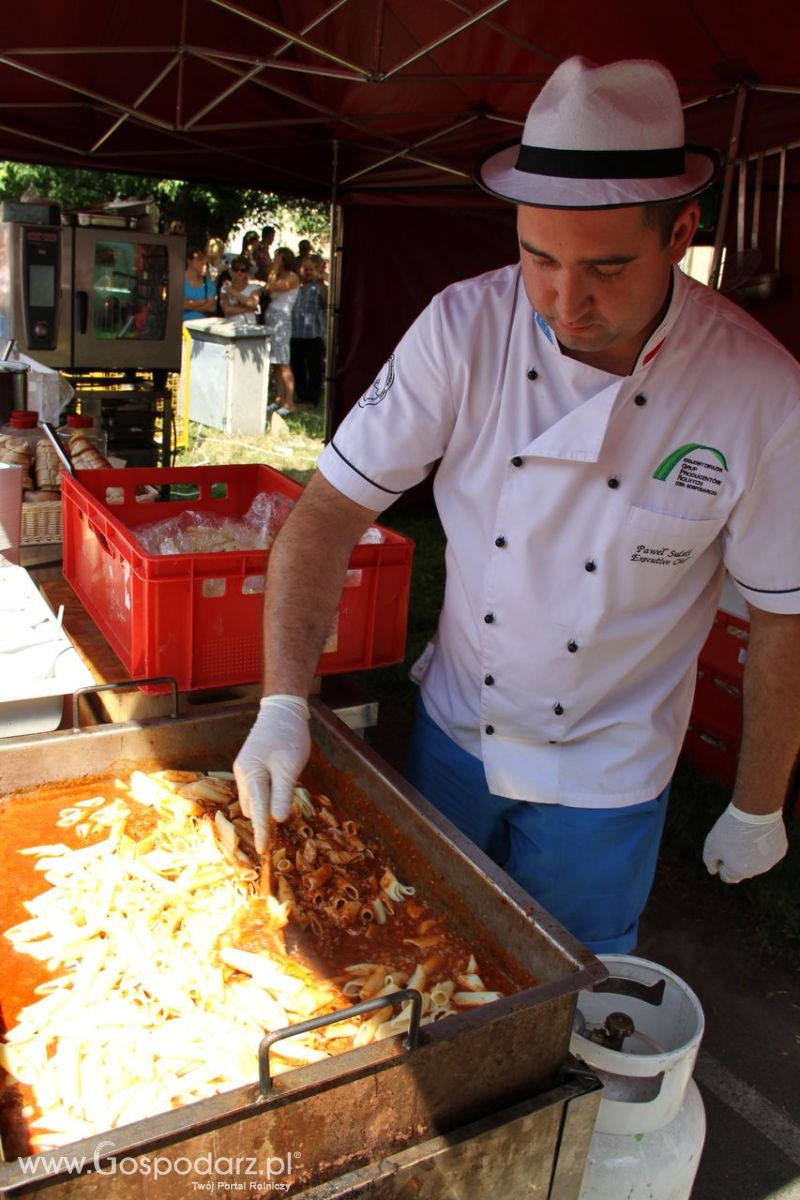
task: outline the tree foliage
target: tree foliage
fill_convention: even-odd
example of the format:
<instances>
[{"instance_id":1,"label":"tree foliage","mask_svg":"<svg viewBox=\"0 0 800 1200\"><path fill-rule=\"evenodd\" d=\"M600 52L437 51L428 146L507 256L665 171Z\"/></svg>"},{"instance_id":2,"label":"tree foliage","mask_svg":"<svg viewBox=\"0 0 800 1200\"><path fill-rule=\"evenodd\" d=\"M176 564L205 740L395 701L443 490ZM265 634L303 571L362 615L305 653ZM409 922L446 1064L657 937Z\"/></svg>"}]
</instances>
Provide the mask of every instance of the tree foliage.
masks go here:
<instances>
[{"instance_id":1,"label":"tree foliage","mask_svg":"<svg viewBox=\"0 0 800 1200\"><path fill-rule=\"evenodd\" d=\"M288 213L302 234L316 241L328 234L328 210L326 205L312 200L285 197L226 184L206 184L174 179L163 179L125 174L8 161L0 163L0 199L19 201L24 195L53 199L66 210L100 204L114 199L151 198L158 204L163 228L171 221L181 222L191 244L204 245L209 235L227 240L233 230L246 222L257 228L275 222L281 213Z\"/></svg>"}]
</instances>

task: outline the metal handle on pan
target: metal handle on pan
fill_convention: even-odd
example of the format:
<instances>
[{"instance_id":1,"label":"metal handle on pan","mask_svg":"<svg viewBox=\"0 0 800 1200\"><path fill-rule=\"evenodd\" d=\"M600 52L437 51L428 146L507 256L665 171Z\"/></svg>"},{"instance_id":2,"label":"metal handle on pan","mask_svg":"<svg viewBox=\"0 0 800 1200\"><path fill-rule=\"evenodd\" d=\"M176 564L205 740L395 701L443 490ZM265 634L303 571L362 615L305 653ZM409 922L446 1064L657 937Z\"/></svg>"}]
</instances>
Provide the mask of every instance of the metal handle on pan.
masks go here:
<instances>
[{"instance_id":1,"label":"metal handle on pan","mask_svg":"<svg viewBox=\"0 0 800 1200\"><path fill-rule=\"evenodd\" d=\"M63 469L70 475L74 476L75 472L72 462L65 452L57 436L55 429L50 422L42 421L41 426L61 462Z\"/></svg>"},{"instance_id":2,"label":"metal handle on pan","mask_svg":"<svg viewBox=\"0 0 800 1200\"><path fill-rule=\"evenodd\" d=\"M80 732L79 711L79 702L81 697L106 691L121 691L156 684L168 684L171 690L172 704L172 709L169 715L175 721L178 717L178 691L177 682L173 677L163 676L128 680L96 685L91 685L76 689L73 695L73 732Z\"/></svg>"},{"instance_id":3,"label":"metal handle on pan","mask_svg":"<svg viewBox=\"0 0 800 1200\"><path fill-rule=\"evenodd\" d=\"M351 1007L310 1019L265 1035L259 1046L259 1082L262 1095L269 1096L273 1091L269 1060L270 1048L278 1041L369 1013L387 1005L395 1006L410 1000L411 1008L408 1031L403 1044L408 1051L416 1049L418 1043L420 1020L422 1013L422 994L415 989L403 989L393 993L363 1001Z\"/></svg>"}]
</instances>

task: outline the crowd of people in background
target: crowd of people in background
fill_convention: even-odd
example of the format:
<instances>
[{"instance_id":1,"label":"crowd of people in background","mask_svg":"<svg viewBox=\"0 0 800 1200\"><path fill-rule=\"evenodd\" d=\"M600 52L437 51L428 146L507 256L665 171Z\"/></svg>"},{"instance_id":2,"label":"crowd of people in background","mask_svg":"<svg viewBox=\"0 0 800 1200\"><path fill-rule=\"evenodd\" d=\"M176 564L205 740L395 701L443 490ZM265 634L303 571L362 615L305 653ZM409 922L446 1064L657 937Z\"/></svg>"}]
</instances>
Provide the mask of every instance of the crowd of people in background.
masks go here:
<instances>
[{"instance_id":1,"label":"crowd of people in background","mask_svg":"<svg viewBox=\"0 0 800 1200\"><path fill-rule=\"evenodd\" d=\"M322 394L328 290L327 263L306 238L299 241L296 255L288 246L273 248L276 230L266 225L259 236L256 231L245 232L239 254L226 256L221 238L210 237L204 249L193 247L187 253L184 281L184 322L214 316L263 324L270 336L272 398L267 411L284 417L295 410L296 401L318 407Z\"/></svg>"},{"instance_id":2,"label":"crowd of people in background","mask_svg":"<svg viewBox=\"0 0 800 1200\"><path fill-rule=\"evenodd\" d=\"M217 301L215 285L209 275L206 253L199 249L189 249L186 256L184 279L184 305L183 318L184 322L210 316L215 313Z\"/></svg>"},{"instance_id":3,"label":"crowd of people in background","mask_svg":"<svg viewBox=\"0 0 800 1200\"><path fill-rule=\"evenodd\" d=\"M296 398L317 408L321 399L323 382L328 289L325 265L318 256L307 254L301 258L297 267L299 283L296 301L292 314L292 325L290 345L290 364L294 379Z\"/></svg>"}]
</instances>

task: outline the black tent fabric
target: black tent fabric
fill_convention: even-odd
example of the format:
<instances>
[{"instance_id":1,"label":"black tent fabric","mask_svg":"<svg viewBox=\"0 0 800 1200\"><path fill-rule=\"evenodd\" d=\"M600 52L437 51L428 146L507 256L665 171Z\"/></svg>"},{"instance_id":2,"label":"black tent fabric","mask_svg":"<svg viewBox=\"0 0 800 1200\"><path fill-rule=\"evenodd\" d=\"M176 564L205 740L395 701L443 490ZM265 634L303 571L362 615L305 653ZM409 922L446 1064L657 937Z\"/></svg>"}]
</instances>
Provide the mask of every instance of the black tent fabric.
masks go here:
<instances>
[{"instance_id":1,"label":"black tent fabric","mask_svg":"<svg viewBox=\"0 0 800 1200\"><path fill-rule=\"evenodd\" d=\"M369 385L403 333L435 293L453 282L514 261L516 254L514 207L455 207L449 203L407 205L400 202L344 207L344 247L335 388L337 400L335 418L337 424Z\"/></svg>"}]
</instances>

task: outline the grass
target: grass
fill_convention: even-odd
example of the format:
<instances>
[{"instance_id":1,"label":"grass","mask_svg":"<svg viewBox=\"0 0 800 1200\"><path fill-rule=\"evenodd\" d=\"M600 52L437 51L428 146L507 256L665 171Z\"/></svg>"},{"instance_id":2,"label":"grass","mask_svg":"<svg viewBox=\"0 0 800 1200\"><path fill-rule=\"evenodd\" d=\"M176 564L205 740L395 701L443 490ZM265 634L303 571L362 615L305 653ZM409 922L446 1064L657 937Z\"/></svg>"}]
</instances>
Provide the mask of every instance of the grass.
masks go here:
<instances>
[{"instance_id":1,"label":"grass","mask_svg":"<svg viewBox=\"0 0 800 1200\"><path fill-rule=\"evenodd\" d=\"M188 446L179 453L175 461L175 466L195 466L225 464L265 463L303 484L310 478L323 445L324 421L322 413L312 409L298 410L296 416L292 415L285 420L273 416L269 431L260 436L226 436L221 432L190 422Z\"/></svg>"},{"instance_id":2,"label":"grass","mask_svg":"<svg viewBox=\"0 0 800 1200\"><path fill-rule=\"evenodd\" d=\"M800 967L800 819L787 819L791 845L788 857L769 873L732 887L708 876L701 857L705 836L730 799L727 788L681 761L675 775L655 887L675 907L677 923L682 912L706 908L719 916L720 926L731 929L763 958L796 969ZM405 742L412 723L417 691L407 672L435 630L444 587L444 536L438 518L429 505L413 507L401 501L381 517L381 523L414 539L416 545L412 577L406 655L402 664L352 675L379 703L379 725L371 740L392 766L401 767ZM273 422L273 433L262 438L232 438L192 425L190 444L177 465L216 463L265 462L305 484L323 445L323 418L316 411L299 411L284 423Z\"/></svg>"}]
</instances>

